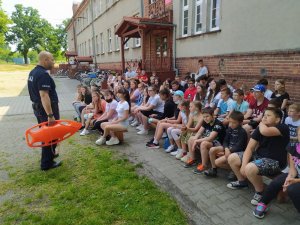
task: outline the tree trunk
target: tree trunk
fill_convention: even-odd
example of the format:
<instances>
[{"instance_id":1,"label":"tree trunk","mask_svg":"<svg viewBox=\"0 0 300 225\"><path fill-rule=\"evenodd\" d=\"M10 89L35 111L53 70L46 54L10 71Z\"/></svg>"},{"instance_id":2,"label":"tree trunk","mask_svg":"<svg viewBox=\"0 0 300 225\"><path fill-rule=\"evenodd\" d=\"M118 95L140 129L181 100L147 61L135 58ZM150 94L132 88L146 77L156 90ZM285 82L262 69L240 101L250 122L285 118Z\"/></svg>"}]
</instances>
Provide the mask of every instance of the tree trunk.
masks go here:
<instances>
[{"instance_id":1,"label":"tree trunk","mask_svg":"<svg viewBox=\"0 0 300 225\"><path fill-rule=\"evenodd\" d=\"M28 64L28 50L24 50L26 51L23 51L23 55L25 63L26 64Z\"/></svg>"}]
</instances>

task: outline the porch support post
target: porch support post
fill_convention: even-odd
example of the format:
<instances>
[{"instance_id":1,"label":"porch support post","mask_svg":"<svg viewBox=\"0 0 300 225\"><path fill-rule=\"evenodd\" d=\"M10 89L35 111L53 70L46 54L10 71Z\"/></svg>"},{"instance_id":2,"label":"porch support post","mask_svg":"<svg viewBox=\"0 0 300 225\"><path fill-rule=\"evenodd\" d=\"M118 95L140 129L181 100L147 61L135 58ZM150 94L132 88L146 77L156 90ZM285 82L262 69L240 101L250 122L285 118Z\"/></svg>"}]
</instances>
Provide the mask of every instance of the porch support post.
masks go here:
<instances>
[{"instance_id":1,"label":"porch support post","mask_svg":"<svg viewBox=\"0 0 300 225\"><path fill-rule=\"evenodd\" d=\"M121 54L122 68L122 72L124 75L125 69L125 63L124 48L124 37L121 37Z\"/></svg>"},{"instance_id":2,"label":"porch support post","mask_svg":"<svg viewBox=\"0 0 300 225\"><path fill-rule=\"evenodd\" d=\"M142 69L145 70L146 70L146 50L145 46L146 48L145 34L144 30L140 29L139 32L141 39L142 56Z\"/></svg>"}]
</instances>

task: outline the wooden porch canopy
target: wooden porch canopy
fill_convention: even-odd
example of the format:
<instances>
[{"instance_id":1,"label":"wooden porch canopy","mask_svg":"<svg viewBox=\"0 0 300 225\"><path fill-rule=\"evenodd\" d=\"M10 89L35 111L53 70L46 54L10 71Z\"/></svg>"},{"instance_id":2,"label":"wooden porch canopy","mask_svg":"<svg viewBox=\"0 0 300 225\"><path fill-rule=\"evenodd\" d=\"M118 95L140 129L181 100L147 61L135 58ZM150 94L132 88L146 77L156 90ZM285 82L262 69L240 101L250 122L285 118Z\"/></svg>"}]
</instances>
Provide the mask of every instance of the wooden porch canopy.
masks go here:
<instances>
[{"instance_id":1,"label":"wooden porch canopy","mask_svg":"<svg viewBox=\"0 0 300 225\"><path fill-rule=\"evenodd\" d=\"M76 52L72 51L66 51L65 54L66 57L78 56L78 54Z\"/></svg>"},{"instance_id":2,"label":"wooden porch canopy","mask_svg":"<svg viewBox=\"0 0 300 225\"><path fill-rule=\"evenodd\" d=\"M137 17L123 17L122 21L118 26L115 32L116 36L117 34L121 39L121 51L122 63L122 67L123 73L125 70L125 63L124 50L124 46L129 39L132 38L141 38L142 56L142 62L145 62L145 46L143 42L147 33L152 30L172 30L174 26L172 23L164 21L160 19L156 19Z\"/></svg>"},{"instance_id":3,"label":"wooden porch canopy","mask_svg":"<svg viewBox=\"0 0 300 225\"><path fill-rule=\"evenodd\" d=\"M84 62L88 62L89 64L93 63L93 58L90 56L77 56L76 58L75 56L75 60L77 63Z\"/></svg>"}]
</instances>

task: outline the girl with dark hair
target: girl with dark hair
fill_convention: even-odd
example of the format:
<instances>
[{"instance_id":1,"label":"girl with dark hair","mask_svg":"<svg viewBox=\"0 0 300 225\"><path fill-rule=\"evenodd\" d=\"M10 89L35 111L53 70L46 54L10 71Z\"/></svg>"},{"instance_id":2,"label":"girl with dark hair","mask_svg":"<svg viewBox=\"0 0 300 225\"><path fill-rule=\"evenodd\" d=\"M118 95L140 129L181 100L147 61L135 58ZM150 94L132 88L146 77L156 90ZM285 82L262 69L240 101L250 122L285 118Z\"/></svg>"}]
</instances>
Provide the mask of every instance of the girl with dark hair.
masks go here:
<instances>
[{"instance_id":1,"label":"girl with dark hair","mask_svg":"<svg viewBox=\"0 0 300 225\"><path fill-rule=\"evenodd\" d=\"M214 80L212 80L209 84L209 91L207 93L205 100L205 108L207 107L216 108L217 104L221 97L220 88L220 87L219 83Z\"/></svg>"},{"instance_id":2,"label":"girl with dark hair","mask_svg":"<svg viewBox=\"0 0 300 225\"><path fill-rule=\"evenodd\" d=\"M131 104L130 103L130 97L128 92L125 88L121 88L117 91L117 95L120 100L118 103L117 108L116 106L117 117L110 122L106 122L101 124L101 127L104 131L103 136L102 136L97 140L97 144L102 146L105 142L107 145L115 145L120 143L119 139L116 137L115 132L122 132L127 131L128 125L129 127L129 122L128 118L129 118ZM106 141L106 139L109 134L112 138L108 141Z\"/></svg>"},{"instance_id":3,"label":"girl with dark hair","mask_svg":"<svg viewBox=\"0 0 300 225\"><path fill-rule=\"evenodd\" d=\"M203 106L204 104L206 92L206 87L200 84L197 84L196 89L197 87L197 91L195 96L193 100L194 101L199 101Z\"/></svg>"},{"instance_id":4,"label":"girl with dark hair","mask_svg":"<svg viewBox=\"0 0 300 225\"><path fill-rule=\"evenodd\" d=\"M132 106L136 105L138 103L141 93L139 87L138 89L138 84L136 80L131 80L130 83L130 100L132 104Z\"/></svg>"},{"instance_id":5,"label":"girl with dark hair","mask_svg":"<svg viewBox=\"0 0 300 225\"><path fill-rule=\"evenodd\" d=\"M106 103L105 111L101 117L94 121L94 125L93 129L96 130L96 129L99 130L100 134L102 135L104 131L103 130L101 127L101 124L105 122L109 122L116 118L117 116L116 108L117 108L118 103L115 99L114 93L111 91L106 91L104 94L105 99ZM97 140L96 143L97 145Z\"/></svg>"}]
</instances>

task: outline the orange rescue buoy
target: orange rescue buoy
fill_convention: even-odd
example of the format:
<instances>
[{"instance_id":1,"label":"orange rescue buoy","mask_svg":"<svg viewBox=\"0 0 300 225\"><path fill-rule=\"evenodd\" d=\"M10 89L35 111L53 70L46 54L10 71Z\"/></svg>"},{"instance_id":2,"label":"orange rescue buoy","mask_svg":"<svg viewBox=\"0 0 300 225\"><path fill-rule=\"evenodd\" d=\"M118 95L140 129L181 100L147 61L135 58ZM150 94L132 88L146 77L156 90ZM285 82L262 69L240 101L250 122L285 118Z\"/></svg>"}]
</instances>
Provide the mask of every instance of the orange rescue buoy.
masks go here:
<instances>
[{"instance_id":1,"label":"orange rescue buoy","mask_svg":"<svg viewBox=\"0 0 300 225\"><path fill-rule=\"evenodd\" d=\"M48 122L44 122L34 126L26 130L25 134L27 145L30 147L39 147L48 146L54 144L56 144L68 138L78 131L81 128L82 124L71 120L56 120L54 125L48 126Z\"/></svg>"}]
</instances>

